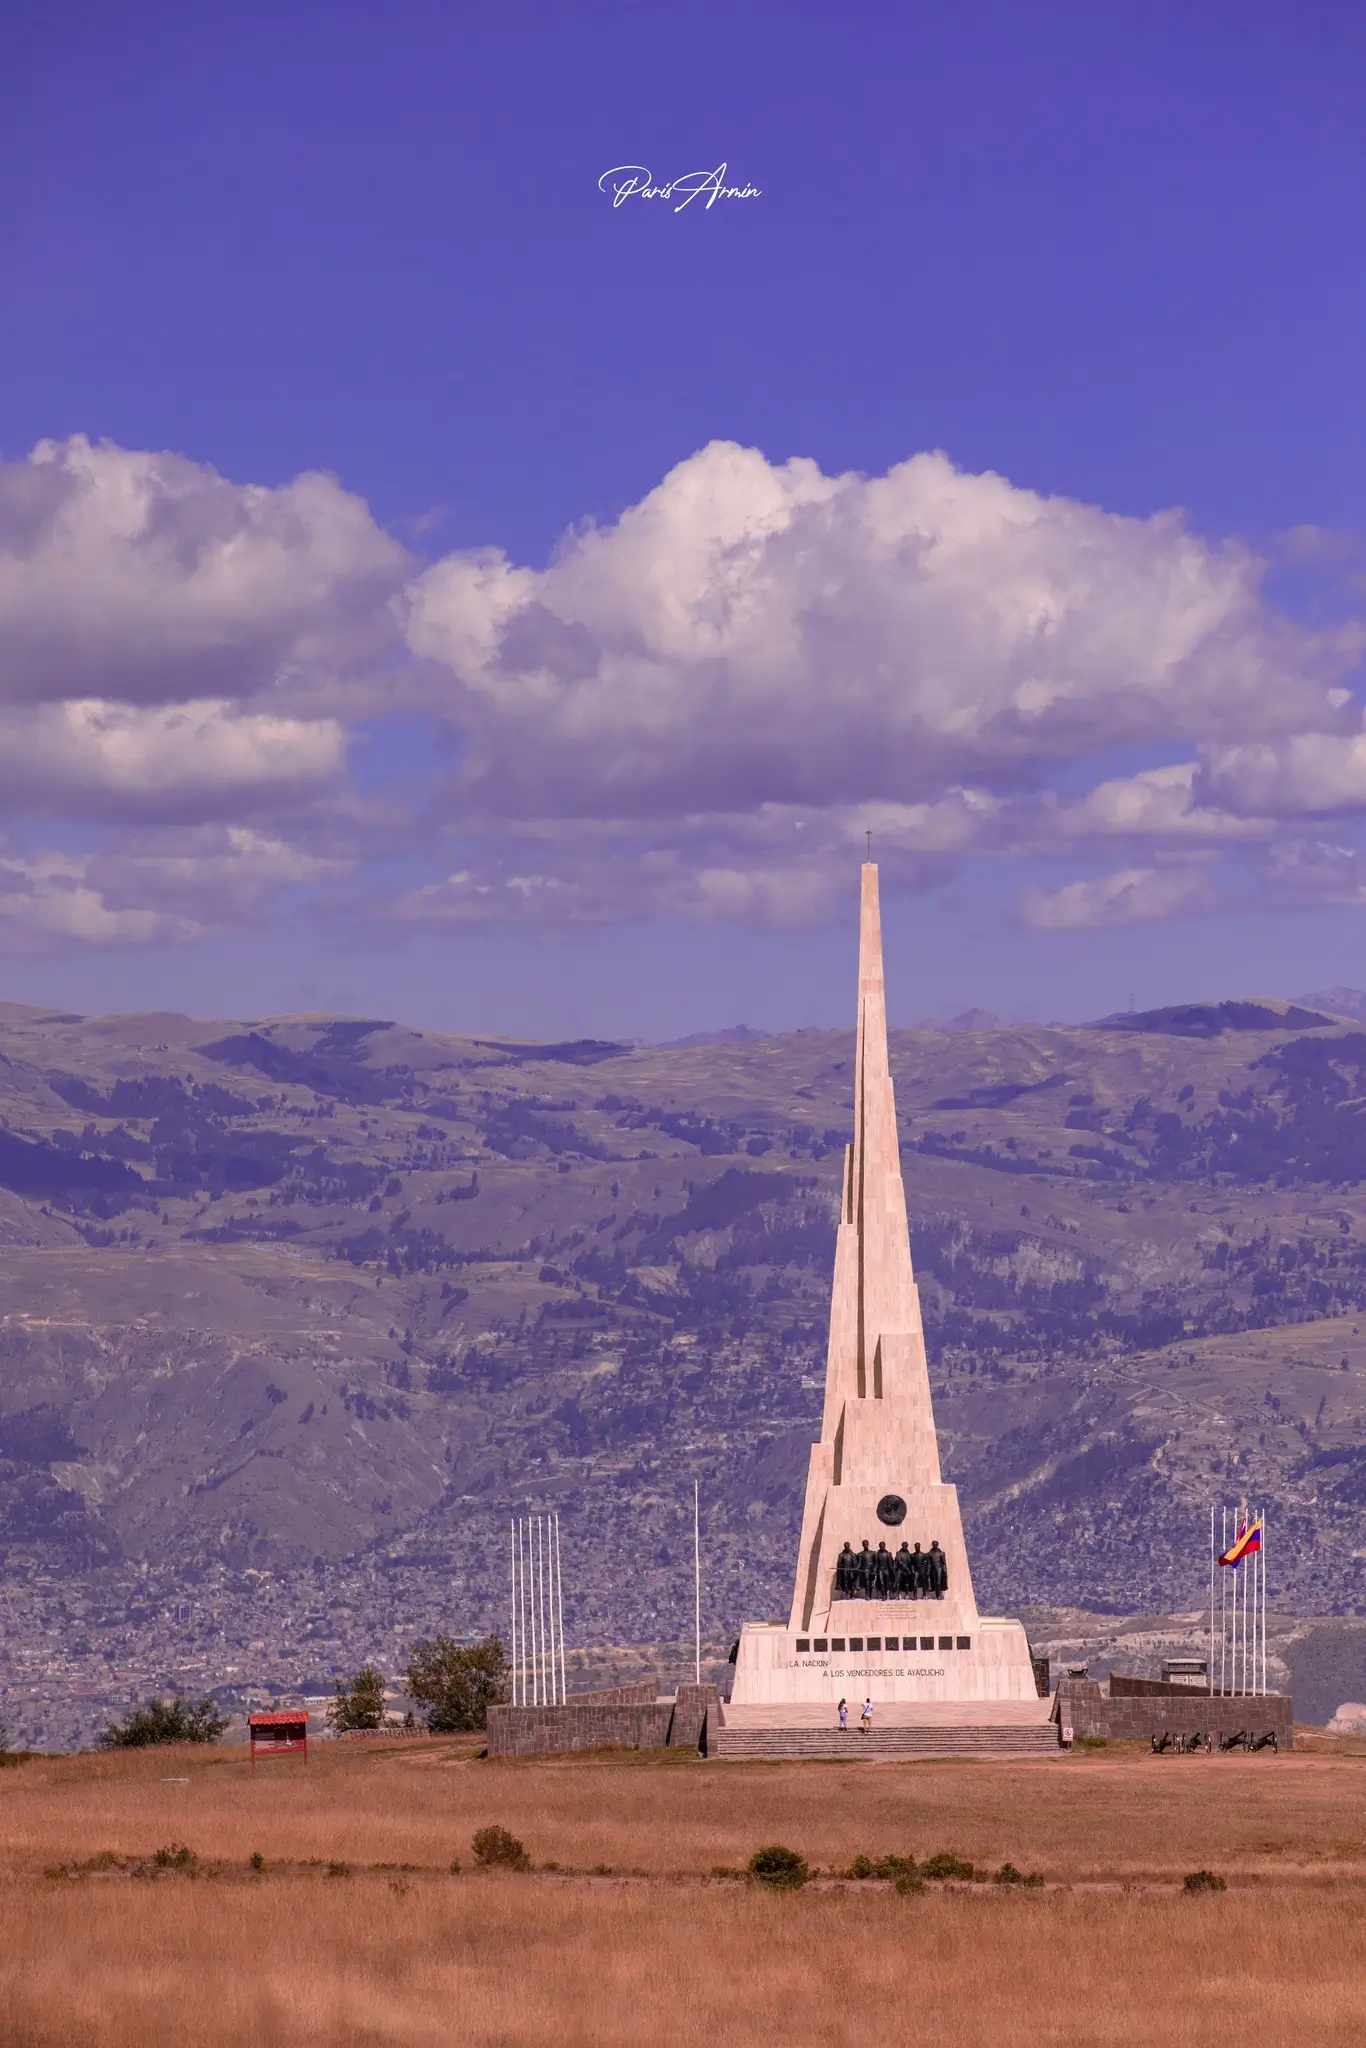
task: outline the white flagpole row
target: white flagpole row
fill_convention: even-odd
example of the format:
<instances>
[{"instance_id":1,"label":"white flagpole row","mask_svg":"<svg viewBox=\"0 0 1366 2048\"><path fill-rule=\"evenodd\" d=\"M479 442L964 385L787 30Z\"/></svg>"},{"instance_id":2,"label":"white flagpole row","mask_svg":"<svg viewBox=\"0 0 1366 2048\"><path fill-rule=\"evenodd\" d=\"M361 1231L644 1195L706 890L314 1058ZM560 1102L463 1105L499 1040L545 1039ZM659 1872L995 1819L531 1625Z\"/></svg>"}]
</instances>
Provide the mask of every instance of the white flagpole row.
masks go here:
<instances>
[{"instance_id":1,"label":"white flagpole row","mask_svg":"<svg viewBox=\"0 0 1366 2048\"><path fill-rule=\"evenodd\" d=\"M555 1587L555 1616L559 1653L558 1659L559 1701L563 1705L567 1700L564 1641L562 1586L559 1515L557 1510L554 1516L554 1565Z\"/></svg>"},{"instance_id":2,"label":"white flagpole row","mask_svg":"<svg viewBox=\"0 0 1366 2048\"><path fill-rule=\"evenodd\" d=\"M511 1677L512 1705L563 1704L567 1698L559 1515L513 1516L510 1531L511 1579Z\"/></svg>"},{"instance_id":3,"label":"white flagpole row","mask_svg":"<svg viewBox=\"0 0 1366 2048\"><path fill-rule=\"evenodd\" d=\"M1269 1691L1269 1667L1267 1599L1269 1549L1266 1512L1243 1504L1231 1520L1227 1506L1219 1510L1217 1525L1215 1505L1210 1508L1209 1658L1206 1688L1211 1695L1265 1697ZM1259 1543L1232 1565L1222 1567L1219 1562L1239 1536L1256 1529ZM1216 1600L1215 1574L1220 1581ZM1231 1588L1228 1574L1234 1574Z\"/></svg>"}]
</instances>

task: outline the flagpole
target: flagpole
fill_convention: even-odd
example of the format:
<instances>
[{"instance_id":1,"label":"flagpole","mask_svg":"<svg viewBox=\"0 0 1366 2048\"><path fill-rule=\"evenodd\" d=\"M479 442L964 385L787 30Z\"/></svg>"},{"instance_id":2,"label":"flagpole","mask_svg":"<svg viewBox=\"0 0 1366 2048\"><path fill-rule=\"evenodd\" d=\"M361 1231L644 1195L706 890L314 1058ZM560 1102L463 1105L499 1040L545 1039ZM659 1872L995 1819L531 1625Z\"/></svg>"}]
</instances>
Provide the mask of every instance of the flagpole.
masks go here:
<instances>
[{"instance_id":1,"label":"flagpole","mask_svg":"<svg viewBox=\"0 0 1366 2048\"><path fill-rule=\"evenodd\" d=\"M1264 1697L1267 1693L1266 1622L1266 1546L1267 1542L1265 1512L1262 1519L1260 1562L1261 1560L1261 1659L1262 1693Z\"/></svg>"},{"instance_id":2,"label":"flagpole","mask_svg":"<svg viewBox=\"0 0 1366 2048\"><path fill-rule=\"evenodd\" d=\"M1228 1579L1226 1570L1221 1569L1221 1694L1226 1696L1228 1688L1228 1668L1229 1658ZM1221 1507L1221 1559L1228 1550L1227 1530L1227 1506Z\"/></svg>"},{"instance_id":3,"label":"flagpole","mask_svg":"<svg viewBox=\"0 0 1366 2048\"><path fill-rule=\"evenodd\" d=\"M1210 1514L1209 1608L1207 1691L1212 1696L1214 1689L1214 1619L1216 1556L1214 1541L1214 1525L1215 1509L1211 1501Z\"/></svg>"},{"instance_id":4,"label":"flagpole","mask_svg":"<svg viewBox=\"0 0 1366 2048\"><path fill-rule=\"evenodd\" d=\"M1249 1583L1250 1575L1245 1568L1241 1575L1243 1579L1242 1596L1241 1645L1241 1666L1242 1680L1241 1691L1245 1697L1249 1692L1248 1673L1248 1608L1250 1587ZM1245 1532L1249 1525L1248 1512L1244 1503L1243 1516L1243 1527ZM1245 1563L1250 1562L1245 1552Z\"/></svg>"},{"instance_id":5,"label":"flagpole","mask_svg":"<svg viewBox=\"0 0 1366 2048\"><path fill-rule=\"evenodd\" d=\"M700 1685L700 1523L699 1482L695 1477L694 1486L694 1550L695 1572L695 1682Z\"/></svg>"},{"instance_id":6,"label":"flagpole","mask_svg":"<svg viewBox=\"0 0 1366 2048\"><path fill-rule=\"evenodd\" d=\"M1246 1691L1246 1572L1240 1565L1235 1567L1235 1688L1241 1697ZM1246 1528L1246 1506L1244 1501L1240 1509L1239 1523L1241 1530ZM1235 1543L1240 1539L1235 1534Z\"/></svg>"},{"instance_id":7,"label":"flagpole","mask_svg":"<svg viewBox=\"0 0 1366 2048\"><path fill-rule=\"evenodd\" d=\"M1259 1679L1259 1648L1260 1634L1259 1623L1260 1601L1260 1579L1261 1557L1259 1532L1259 1546L1255 1558L1255 1567L1252 1590L1253 1608L1252 1643L1252 1691L1255 1697L1260 1692Z\"/></svg>"}]
</instances>

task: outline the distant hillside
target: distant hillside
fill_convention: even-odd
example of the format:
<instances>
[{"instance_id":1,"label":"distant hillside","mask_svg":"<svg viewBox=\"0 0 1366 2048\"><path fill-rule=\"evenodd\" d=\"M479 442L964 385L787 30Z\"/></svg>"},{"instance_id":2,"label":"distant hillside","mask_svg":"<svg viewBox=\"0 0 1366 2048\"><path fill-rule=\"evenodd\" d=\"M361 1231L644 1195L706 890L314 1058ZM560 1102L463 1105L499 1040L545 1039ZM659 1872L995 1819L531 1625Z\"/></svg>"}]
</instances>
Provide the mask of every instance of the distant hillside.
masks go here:
<instances>
[{"instance_id":1,"label":"distant hillside","mask_svg":"<svg viewBox=\"0 0 1366 2048\"><path fill-rule=\"evenodd\" d=\"M383 1019L192 1020L167 1014L85 1019L3 1004L0 1015L0 1539L12 1609L6 1645L61 1642L69 1686L131 1642L136 1670L213 1674L238 1638L232 1668L328 1669L415 1625L485 1626L502 1620L506 1516L528 1502L562 1510L570 1640L643 1642L687 1634L691 1479L701 1481L711 1628L785 1610L802 1471L819 1410L835 1206L851 1107L852 1036L811 1032L666 1050L588 1040L548 1046L418 1032ZM1358 1607L1366 1505L1366 1034L1305 1002L1195 1005L1088 1026L897 1032L892 1041L909 1197L948 1473L961 1485L982 1602L1164 1611L1200 1604L1209 1497L1264 1499L1275 1507L1274 1592L1281 1607L1325 1615Z\"/></svg>"},{"instance_id":2,"label":"distant hillside","mask_svg":"<svg viewBox=\"0 0 1366 2048\"><path fill-rule=\"evenodd\" d=\"M1330 989L1295 998L1295 1001L1310 1007L1323 1009L1338 1017L1366 1021L1366 991L1343 985L1338 985Z\"/></svg>"}]
</instances>

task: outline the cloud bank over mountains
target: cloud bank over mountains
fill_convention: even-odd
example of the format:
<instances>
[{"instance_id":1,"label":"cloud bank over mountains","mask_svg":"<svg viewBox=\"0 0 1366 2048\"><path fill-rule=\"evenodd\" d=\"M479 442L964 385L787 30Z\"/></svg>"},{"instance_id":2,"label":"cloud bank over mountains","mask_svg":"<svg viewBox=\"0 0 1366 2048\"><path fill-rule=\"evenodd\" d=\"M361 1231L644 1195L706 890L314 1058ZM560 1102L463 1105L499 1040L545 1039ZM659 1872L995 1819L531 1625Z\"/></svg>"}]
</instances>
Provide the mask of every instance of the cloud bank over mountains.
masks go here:
<instances>
[{"instance_id":1,"label":"cloud bank over mountains","mask_svg":"<svg viewBox=\"0 0 1366 2048\"><path fill-rule=\"evenodd\" d=\"M1028 491L922 453L871 479L715 442L680 464L612 525L574 529L540 570L485 548L426 562L377 524L362 500L322 473L273 488L235 484L187 458L71 439L0 467L0 947L188 941L310 890L327 916L385 921L393 932L455 924L660 917L803 924L833 913L870 829L890 887L932 888L976 861L1014 864L1017 918L1043 932L1198 914L1229 903L1366 902L1366 867L1353 836L1366 802L1366 732L1350 686L1364 643L1359 624L1312 625L1278 612L1265 596L1267 563L1240 542L1206 542L1169 511L1143 520ZM433 741L400 794L357 783L356 746L416 720Z\"/></svg>"}]
</instances>

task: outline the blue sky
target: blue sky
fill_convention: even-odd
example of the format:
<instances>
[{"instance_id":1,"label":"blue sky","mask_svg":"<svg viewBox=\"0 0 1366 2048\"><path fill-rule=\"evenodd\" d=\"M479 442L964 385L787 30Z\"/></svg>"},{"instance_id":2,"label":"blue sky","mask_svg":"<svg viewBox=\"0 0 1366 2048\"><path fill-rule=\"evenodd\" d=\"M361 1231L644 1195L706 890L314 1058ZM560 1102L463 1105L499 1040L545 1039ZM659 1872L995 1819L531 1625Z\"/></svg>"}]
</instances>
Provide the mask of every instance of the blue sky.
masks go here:
<instances>
[{"instance_id":1,"label":"blue sky","mask_svg":"<svg viewBox=\"0 0 1366 2048\"><path fill-rule=\"evenodd\" d=\"M904 1021L974 1005L1049 1018L1198 995L1364 982L1360 675L1365 21L1343 6L1077 7L500 7L72 8L11 8L0 83L0 985L10 997L88 1009L154 1005L222 1015L340 1006L477 1031L667 1036L740 1018L777 1027L847 1021L857 852L870 825L884 869L893 1011ZM658 182L722 164L756 199L610 202L597 181L613 165L644 165Z\"/></svg>"}]
</instances>

